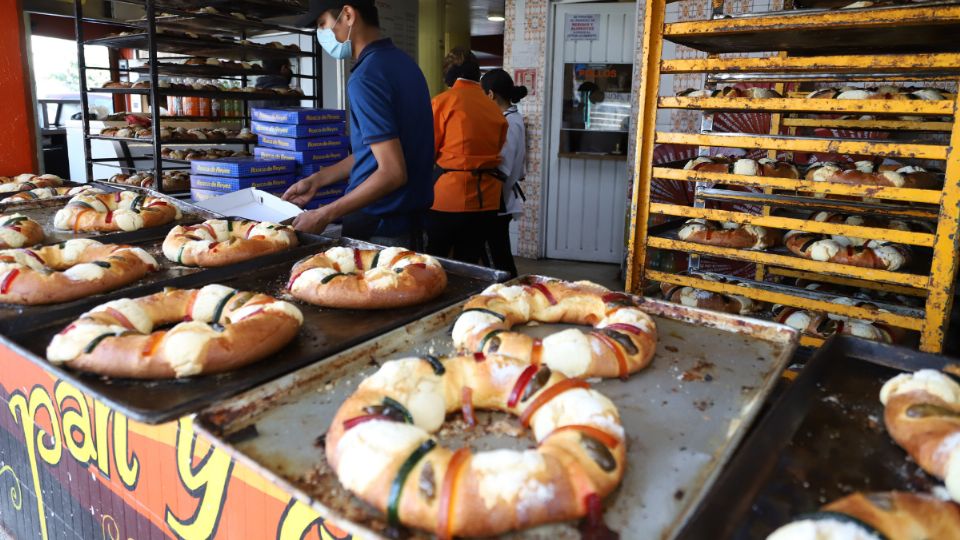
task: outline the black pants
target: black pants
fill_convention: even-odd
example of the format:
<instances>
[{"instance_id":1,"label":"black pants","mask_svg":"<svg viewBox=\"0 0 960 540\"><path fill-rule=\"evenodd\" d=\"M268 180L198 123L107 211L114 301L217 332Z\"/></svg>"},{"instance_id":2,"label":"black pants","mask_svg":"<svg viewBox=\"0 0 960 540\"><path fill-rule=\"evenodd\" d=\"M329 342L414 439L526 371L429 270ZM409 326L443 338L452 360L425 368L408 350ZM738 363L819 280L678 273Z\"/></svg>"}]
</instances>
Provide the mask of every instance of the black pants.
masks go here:
<instances>
[{"instance_id":1,"label":"black pants","mask_svg":"<svg viewBox=\"0 0 960 540\"><path fill-rule=\"evenodd\" d=\"M509 273L511 278L517 277L518 273L512 253L510 239L509 227L512 220L512 215L504 215L495 217L486 242L490 257L491 264L495 268Z\"/></svg>"},{"instance_id":2,"label":"black pants","mask_svg":"<svg viewBox=\"0 0 960 540\"><path fill-rule=\"evenodd\" d=\"M497 211L469 212L442 212L431 210L427 213L425 228L427 235L426 252L431 255L450 258L472 264L482 264L485 260L485 248L487 236L494 226L497 215Z\"/></svg>"},{"instance_id":3,"label":"black pants","mask_svg":"<svg viewBox=\"0 0 960 540\"><path fill-rule=\"evenodd\" d=\"M423 230L420 216L375 216L362 211L358 211L347 215L342 218L342 236L392 247L402 247L416 251L423 251ZM384 232L384 220L395 220L392 227L387 227L387 232ZM397 225L397 221L402 222L410 221L408 226Z\"/></svg>"}]
</instances>

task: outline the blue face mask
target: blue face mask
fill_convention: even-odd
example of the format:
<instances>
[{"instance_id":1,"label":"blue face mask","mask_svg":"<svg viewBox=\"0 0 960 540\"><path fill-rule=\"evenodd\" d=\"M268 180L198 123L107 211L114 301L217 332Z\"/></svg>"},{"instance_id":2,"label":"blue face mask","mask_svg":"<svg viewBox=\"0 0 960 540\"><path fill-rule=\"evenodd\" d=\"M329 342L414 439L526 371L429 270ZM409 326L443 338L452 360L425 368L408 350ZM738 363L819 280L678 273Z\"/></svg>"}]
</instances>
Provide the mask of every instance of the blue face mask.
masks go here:
<instances>
[{"instance_id":1,"label":"blue face mask","mask_svg":"<svg viewBox=\"0 0 960 540\"><path fill-rule=\"evenodd\" d=\"M350 34L352 31L352 25L348 31L348 36L345 42L339 42L336 38L333 29L317 29L317 38L320 45L332 58L339 60L344 60L352 57L352 43L350 39ZM338 23L343 12L339 15L333 27L335 28Z\"/></svg>"}]
</instances>

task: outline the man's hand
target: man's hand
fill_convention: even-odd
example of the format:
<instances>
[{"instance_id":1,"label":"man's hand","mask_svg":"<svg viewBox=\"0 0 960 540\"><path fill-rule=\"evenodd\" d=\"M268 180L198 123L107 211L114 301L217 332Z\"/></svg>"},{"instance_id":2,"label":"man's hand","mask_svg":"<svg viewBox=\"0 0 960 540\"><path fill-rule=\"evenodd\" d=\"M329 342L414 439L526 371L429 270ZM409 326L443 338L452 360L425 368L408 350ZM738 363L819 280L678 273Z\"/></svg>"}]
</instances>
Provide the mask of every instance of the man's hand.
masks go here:
<instances>
[{"instance_id":1,"label":"man's hand","mask_svg":"<svg viewBox=\"0 0 960 540\"><path fill-rule=\"evenodd\" d=\"M296 230L307 233L319 234L323 232L328 225L333 221L333 217L325 210L325 206L321 208L301 213L294 220L293 225Z\"/></svg>"},{"instance_id":2,"label":"man's hand","mask_svg":"<svg viewBox=\"0 0 960 540\"><path fill-rule=\"evenodd\" d=\"M288 201L302 208L313 199L320 187L318 183L314 181L314 176L310 176L299 181L294 184L286 190L282 197L283 200Z\"/></svg>"}]
</instances>

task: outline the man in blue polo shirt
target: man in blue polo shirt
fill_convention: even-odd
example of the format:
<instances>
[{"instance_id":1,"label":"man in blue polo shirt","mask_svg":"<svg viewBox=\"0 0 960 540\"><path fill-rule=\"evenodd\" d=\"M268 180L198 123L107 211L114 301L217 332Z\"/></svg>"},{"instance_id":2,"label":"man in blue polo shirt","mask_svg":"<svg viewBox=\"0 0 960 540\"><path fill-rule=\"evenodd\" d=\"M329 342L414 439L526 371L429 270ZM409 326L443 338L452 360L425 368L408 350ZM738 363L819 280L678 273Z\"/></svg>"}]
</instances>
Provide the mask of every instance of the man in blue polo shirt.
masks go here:
<instances>
[{"instance_id":1,"label":"man in blue polo shirt","mask_svg":"<svg viewBox=\"0 0 960 540\"><path fill-rule=\"evenodd\" d=\"M298 230L319 233L332 221L343 218L343 236L416 249L422 249L421 217L433 202L432 170L434 158L431 102L426 80L416 63L389 40L381 38L378 12L372 0L311 0L311 11L299 26L317 25L319 44L334 59L355 59L347 85L347 95L350 105L350 135L353 154L340 162L296 183L282 197L300 206L307 204L322 187L349 179L349 186L344 197L333 203L299 215L293 224Z\"/></svg>"}]
</instances>

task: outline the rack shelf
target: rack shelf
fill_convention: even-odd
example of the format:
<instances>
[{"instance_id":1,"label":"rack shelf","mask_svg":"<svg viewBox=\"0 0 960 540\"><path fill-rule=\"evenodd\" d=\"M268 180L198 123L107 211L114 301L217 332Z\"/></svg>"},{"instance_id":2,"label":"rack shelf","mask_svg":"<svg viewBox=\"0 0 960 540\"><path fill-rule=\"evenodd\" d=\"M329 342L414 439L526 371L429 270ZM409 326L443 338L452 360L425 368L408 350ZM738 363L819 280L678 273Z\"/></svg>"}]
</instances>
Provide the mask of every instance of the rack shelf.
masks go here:
<instances>
[{"instance_id":1,"label":"rack shelf","mask_svg":"<svg viewBox=\"0 0 960 540\"><path fill-rule=\"evenodd\" d=\"M312 98L312 96L298 95L293 94L287 95L263 92L252 92L182 89L162 87L155 94L165 97L170 95L174 96L195 97L204 97L216 99L257 100L282 101L299 101ZM95 88L88 90L89 93L151 95L151 88Z\"/></svg>"},{"instance_id":2,"label":"rack shelf","mask_svg":"<svg viewBox=\"0 0 960 540\"><path fill-rule=\"evenodd\" d=\"M317 107L321 106L320 98L295 94L283 95L271 93L184 89L160 87L160 74L210 78L238 77L245 85L247 76L263 75L263 70L239 68L234 66L186 65L160 62L158 52L244 61L284 58L305 58L311 60L313 76L301 75L296 77L313 81L315 88L322 88L320 57L313 51L302 51L247 42L247 38L258 33L283 32L299 35L312 35L310 31L275 24L257 19L302 14L308 7L300 0L206 0L203 5L220 10L217 14L192 12L198 6L191 0L110 0L114 2L144 7L144 19L133 21L116 21L118 25L139 29L132 34L88 40L84 36L84 0L74 0L74 28L77 41L84 145L87 181L93 181L94 165L112 167L125 171L150 169L158 179L157 191L166 193L163 178L163 170L182 169L190 162L163 159L160 152L164 146L184 146L249 145L255 142L245 139L162 141L157 138L148 139L107 137L90 132L89 94L142 95L147 97L155 131L167 123L199 120L229 122L232 127L249 127L249 101L256 100L296 103L310 99ZM99 69L87 66L83 44L95 44L113 48L136 49L147 51L147 65L121 71L141 73L150 88L87 88L87 70ZM200 97L243 101L241 115L220 118L176 117L160 115L161 106L166 106L166 96ZM122 155L108 158L92 158L91 143L96 140L113 141L122 149ZM129 145L153 146L151 156L132 157ZM246 19L230 16L231 12L243 13ZM153 166L136 165L148 160ZM185 32L195 32L198 36L187 36Z\"/></svg>"},{"instance_id":3,"label":"rack shelf","mask_svg":"<svg viewBox=\"0 0 960 540\"><path fill-rule=\"evenodd\" d=\"M115 48L124 48L145 50L149 48L151 39L153 39L158 52L165 52L169 53L244 61L266 60L280 58L312 57L314 53L283 48L276 48L264 45L196 38L166 34L157 34L152 38L147 32L122 36L114 36L85 41L87 45L97 45Z\"/></svg>"},{"instance_id":4,"label":"rack shelf","mask_svg":"<svg viewBox=\"0 0 960 540\"><path fill-rule=\"evenodd\" d=\"M802 153L890 158L905 164L933 161L949 180L960 177L960 122L957 95L941 100L855 100L809 99L792 93L782 99L659 97L661 74L708 73L708 87L727 83L752 82L777 83L776 90L783 93L787 83L835 82L864 83L892 81L928 85L931 81L960 80L960 46L953 37L960 31L960 5L956 2L855 10L803 10L665 24L665 0L655 0L647 5L643 49L642 94L637 125L638 152L629 247L627 289L640 292L648 279L725 294L735 294L765 302L888 324L919 333L922 351L941 352L954 294L960 226L960 183L947 180L941 190L867 186L689 170L653 165L654 145L667 143L700 147L700 155L713 155L734 147L772 158ZM915 261L896 271L859 267L798 257L782 247L759 251L722 247L680 240L675 229L689 217L821 234L896 242L912 249ZM785 277L915 297L923 308L877 303L884 311L834 304L836 296L780 283ZM933 232L904 231L879 221L864 227L814 221L807 216L819 210L935 223ZM770 113L770 132L765 134L713 132L713 114L724 111ZM703 111L704 121L699 134L658 131L656 118L659 108ZM758 265L755 279L709 275L698 271L700 255ZM651 202L651 184L663 180L696 183L694 199L689 205ZM690 254L690 275L668 273L647 264L650 249ZM661 59L665 39L709 53L707 58ZM670 217L673 228L649 229L651 215ZM725 53L766 52L766 57L728 57ZM802 344L817 345L823 339L804 335ZM855 139L839 130L860 130ZM722 1L714 0L715 13L722 13ZM889 138L875 138L887 131Z\"/></svg>"},{"instance_id":5,"label":"rack shelf","mask_svg":"<svg viewBox=\"0 0 960 540\"><path fill-rule=\"evenodd\" d=\"M663 36L669 41L709 53L783 51L796 55L830 52L858 52L866 49L875 53L890 52L960 52L960 45L955 38L960 29L960 5L941 1L918 7L899 7L834 10L798 10L790 12L736 16L703 21L673 23L665 26Z\"/></svg>"}]
</instances>

